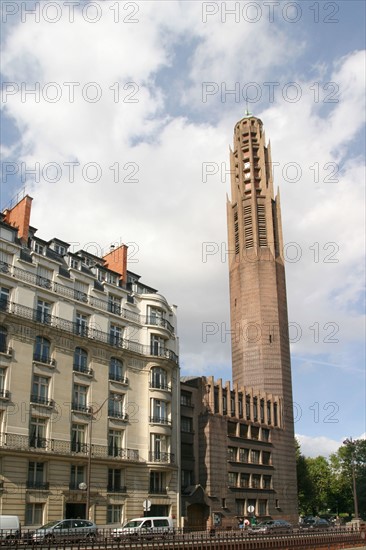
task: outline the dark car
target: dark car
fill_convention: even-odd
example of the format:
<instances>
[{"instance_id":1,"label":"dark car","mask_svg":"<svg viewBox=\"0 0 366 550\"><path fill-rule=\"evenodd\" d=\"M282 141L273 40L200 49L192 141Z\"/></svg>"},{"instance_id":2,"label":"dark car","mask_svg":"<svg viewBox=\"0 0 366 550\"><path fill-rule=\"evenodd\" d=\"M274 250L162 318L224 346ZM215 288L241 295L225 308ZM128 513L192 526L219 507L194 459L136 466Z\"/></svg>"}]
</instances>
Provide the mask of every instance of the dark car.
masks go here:
<instances>
[{"instance_id":1,"label":"dark car","mask_svg":"<svg viewBox=\"0 0 366 550\"><path fill-rule=\"evenodd\" d=\"M277 519L279 520L268 520L261 522L256 525L252 526L249 530L249 534L270 534L274 533L279 534L285 534L292 533L293 529L292 525L288 521Z\"/></svg>"},{"instance_id":2,"label":"dark car","mask_svg":"<svg viewBox=\"0 0 366 550\"><path fill-rule=\"evenodd\" d=\"M330 527L330 523L326 520L322 518L316 517L305 517L303 521L300 526L303 529L326 529Z\"/></svg>"},{"instance_id":3,"label":"dark car","mask_svg":"<svg viewBox=\"0 0 366 550\"><path fill-rule=\"evenodd\" d=\"M97 535L97 526L91 521L79 519L67 519L63 520L55 521L45 524L34 532L32 538L34 542L41 542L47 540L71 540L75 541L87 539L94 539Z\"/></svg>"}]
</instances>

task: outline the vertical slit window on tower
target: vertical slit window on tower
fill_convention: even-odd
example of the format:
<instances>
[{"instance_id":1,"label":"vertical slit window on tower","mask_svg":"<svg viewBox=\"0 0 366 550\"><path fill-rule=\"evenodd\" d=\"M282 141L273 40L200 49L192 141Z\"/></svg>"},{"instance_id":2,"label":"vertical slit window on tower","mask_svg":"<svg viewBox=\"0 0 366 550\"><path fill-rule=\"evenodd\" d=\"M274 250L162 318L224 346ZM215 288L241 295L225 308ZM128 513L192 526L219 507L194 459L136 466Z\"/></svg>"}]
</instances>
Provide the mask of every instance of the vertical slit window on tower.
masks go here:
<instances>
[{"instance_id":1,"label":"vertical slit window on tower","mask_svg":"<svg viewBox=\"0 0 366 550\"><path fill-rule=\"evenodd\" d=\"M258 230L259 246L262 247L266 247L267 245L267 237L266 224L265 209L265 205L261 205L259 203L257 208L258 216Z\"/></svg>"},{"instance_id":2,"label":"vertical slit window on tower","mask_svg":"<svg viewBox=\"0 0 366 550\"><path fill-rule=\"evenodd\" d=\"M235 238L235 254L238 255L240 251L239 234L238 214L237 211L234 211L234 232Z\"/></svg>"},{"instance_id":3,"label":"vertical slit window on tower","mask_svg":"<svg viewBox=\"0 0 366 550\"><path fill-rule=\"evenodd\" d=\"M254 242L253 241L253 231L252 222L251 209L251 205L248 205L244 206L244 219L245 241L245 249L253 247Z\"/></svg>"}]
</instances>

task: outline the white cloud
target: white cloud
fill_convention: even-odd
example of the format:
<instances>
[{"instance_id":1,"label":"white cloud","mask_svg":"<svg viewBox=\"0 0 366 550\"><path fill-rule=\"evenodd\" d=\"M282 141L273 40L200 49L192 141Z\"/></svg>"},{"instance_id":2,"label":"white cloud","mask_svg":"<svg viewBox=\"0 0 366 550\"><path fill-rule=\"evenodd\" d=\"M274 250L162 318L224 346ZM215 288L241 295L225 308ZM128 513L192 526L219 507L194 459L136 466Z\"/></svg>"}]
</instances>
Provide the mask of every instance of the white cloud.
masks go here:
<instances>
[{"instance_id":1,"label":"white cloud","mask_svg":"<svg viewBox=\"0 0 366 550\"><path fill-rule=\"evenodd\" d=\"M326 363L341 364L344 369L356 368L347 347L361 339L363 328L359 304L361 289L364 228L364 171L358 141L363 123L364 52L355 51L334 60L332 68L315 59L310 76L302 57L308 45L280 27L265 24L221 24L219 19L202 24L201 4L179 2L141 3L138 25L117 25L107 15L99 24L88 24L77 15L75 23L42 24L21 24L13 28L4 46L3 69L7 79L20 83L59 82L64 93L62 101L36 103L30 96L22 103L20 94L7 98L6 111L21 131L21 142L17 145L18 159L30 166L58 161L64 169L59 183L43 181L30 187L34 198L32 224L39 228L39 235L47 239L56 236L75 243L76 249L94 241L103 249L113 241L132 243L130 269L142 275L144 281L158 289L178 307L183 373L198 374L222 373L222 378L230 379L230 356L226 246L226 197L230 179L221 182L220 172L202 182L202 162L211 162L228 168L233 125L243 114L245 102L228 96L223 103L219 93L209 102L202 104L202 81L231 84L275 80L281 83L273 103L267 103L264 110L252 104L254 113L262 118L272 146L276 185L280 186L285 243L296 242L302 258L297 262L286 261L289 308L289 319L301 325L302 337L293 347L293 354L310 359L322 354ZM75 169L75 182L69 183L64 163L76 159L82 167L91 162L99 163L103 171L100 181L93 183L83 180L80 167ZM338 103L323 103L333 89L319 89L319 102L314 102L314 81L322 82L327 72L340 91ZM127 82L136 82L138 103L114 102L113 91L108 88L118 81L122 100L133 88L122 89ZM99 83L103 98L95 104L84 100L79 91L86 82ZM281 92L284 83L295 79L301 90L301 100L294 103L285 100ZM118 162L122 179L131 174L131 163L138 165L137 183L114 182L111 166ZM216 323L217 333L203 342L202 328L204 322ZM339 328L336 336L341 341L331 346L324 340L332 334L326 323L335 323ZM75 103L68 102L64 82L81 82L75 89ZM287 163L296 163L303 176L294 183ZM202 261L203 243L211 243L215 253ZM314 323L319 323L319 342L314 341ZM166 84L159 71L171 71ZM336 182L326 182L334 168ZM326 262L332 252L339 263ZM175 116L174 111L186 110L184 115ZM319 183L314 179L319 166ZM209 112L208 123L202 114ZM168 112L167 102L174 104Z\"/></svg>"},{"instance_id":2,"label":"white cloud","mask_svg":"<svg viewBox=\"0 0 366 550\"><path fill-rule=\"evenodd\" d=\"M338 441L322 436L314 437L303 435L297 434L296 437L299 441L301 446L301 453L308 457L312 457L323 456L327 457L331 454L337 451L340 446L342 445L342 441Z\"/></svg>"}]
</instances>

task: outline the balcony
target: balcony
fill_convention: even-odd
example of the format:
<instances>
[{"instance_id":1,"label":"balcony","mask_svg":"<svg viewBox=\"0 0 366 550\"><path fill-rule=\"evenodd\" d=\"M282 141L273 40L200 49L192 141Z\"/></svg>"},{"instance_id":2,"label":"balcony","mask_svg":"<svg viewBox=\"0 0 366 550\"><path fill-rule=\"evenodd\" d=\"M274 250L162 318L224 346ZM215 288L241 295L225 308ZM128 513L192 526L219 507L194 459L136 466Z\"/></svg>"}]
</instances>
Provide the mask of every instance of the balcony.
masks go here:
<instances>
[{"instance_id":1,"label":"balcony","mask_svg":"<svg viewBox=\"0 0 366 550\"><path fill-rule=\"evenodd\" d=\"M108 416L111 418L128 422L129 417L127 413L113 408L109 408L108 411Z\"/></svg>"},{"instance_id":2,"label":"balcony","mask_svg":"<svg viewBox=\"0 0 366 550\"><path fill-rule=\"evenodd\" d=\"M171 420L164 416L151 416L150 415L149 420L150 423L167 425L171 425Z\"/></svg>"},{"instance_id":3,"label":"balcony","mask_svg":"<svg viewBox=\"0 0 366 550\"><path fill-rule=\"evenodd\" d=\"M175 455L170 453L164 452L149 452L149 461L152 462L156 462L174 464L175 462Z\"/></svg>"},{"instance_id":4,"label":"balcony","mask_svg":"<svg viewBox=\"0 0 366 550\"><path fill-rule=\"evenodd\" d=\"M152 380L149 384L150 388L153 389L157 389L167 391L171 391L171 385L166 382L162 381Z\"/></svg>"},{"instance_id":5,"label":"balcony","mask_svg":"<svg viewBox=\"0 0 366 550\"><path fill-rule=\"evenodd\" d=\"M71 406L71 410L74 412L80 412L86 414L91 414L91 407L87 406L85 403L73 402L72 402Z\"/></svg>"},{"instance_id":6,"label":"balcony","mask_svg":"<svg viewBox=\"0 0 366 550\"><path fill-rule=\"evenodd\" d=\"M170 322L163 318L161 318L154 316L147 316L146 319L146 324L156 326L163 328L167 330L172 334L174 334L174 328L171 324Z\"/></svg>"},{"instance_id":7,"label":"balcony","mask_svg":"<svg viewBox=\"0 0 366 550\"><path fill-rule=\"evenodd\" d=\"M101 342L122 349L127 350L140 355L150 355L164 357L178 363L178 356L172 351L165 348L154 349L150 346L143 345L138 342L122 338L115 342L110 342L110 335L97 329L85 326L78 323L51 315L49 321L48 325L54 328L83 337ZM9 304L9 312L14 315L23 319L36 320L36 310L13 302ZM53 365L54 364L48 356L43 355L38 358L34 358L35 361Z\"/></svg>"},{"instance_id":8,"label":"balcony","mask_svg":"<svg viewBox=\"0 0 366 550\"><path fill-rule=\"evenodd\" d=\"M46 397L34 394L32 394L30 398L30 402L33 404L42 405L48 407L52 407L54 406L54 402L53 400Z\"/></svg>"},{"instance_id":9,"label":"balcony","mask_svg":"<svg viewBox=\"0 0 366 550\"><path fill-rule=\"evenodd\" d=\"M73 364L73 371L82 374L92 377L94 373L93 369L86 366L77 364Z\"/></svg>"},{"instance_id":10,"label":"balcony","mask_svg":"<svg viewBox=\"0 0 366 550\"><path fill-rule=\"evenodd\" d=\"M45 353L33 353L33 361L39 363L54 367L55 365L55 360L52 358L51 358L49 354Z\"/></svg>"},{"instance_id":11,"label":"balcony","mask_svg":"<svg viewBox=\"0 0 366 550\"><path fill-rule=\"evenodd\" d=\"M28 480L26 483L26 488L29 489L45 490L49 490L49 482L43 482L38 481Z\"/></svg>"},{"instance_id":12,"label":"balcony","mask_svg":"<svg viewBox=\"0 0 366 550\"><path fill-rule=\"evenodd\" d=\"M168 494L166 488L160 487L150 486L149 490L149 494L164 495Z\"/></svg>"},{"instance_id":13,"label":"balcony","mask_svg":"<svg viewBox=\"0 0 366 550\"><path fill-rule=\"evenodd\" d=\"M11 394L9 390L4 389L0 389L0 399L6 400L10 400Z\"/></svg>"},{"instance_id":14,"label":"balcony","mask_svg":"<svg viewBox=\"0 0 366 550\"><path fill-rule=\"evenodd\" d=\"M127 493L127 487L125 486L112 486L108 485L107 488L107 492L110 493Z\"/></svg>"},{"instance_id":15,"label":"balcony","mask_svg":"<svg viewBox=\"0 0 366 550\"><path fill-rule=\"evenodd\" d=\"M0 435L0 448L2 452L9 452L11 456L15 451L29 453L49 453L60 456L71 456L75 453L81 453L85 455L88 453L88 444L55 439L49 439L40 437L1 432ZM114 459L130 461L139 461L139 451L134 449L120 449L115 453L110 452L110 447L106 445L97 445L93 444L91 450L92 459L107 459L114 460Z\"/></svg>"},{"instance_id":16,"label":"balcony","mask_svg":"<svg viewBox=\"0 0 366 550\"><path fill-rule=\"evenodd\" d=\"M125 376L121 374L113 373L110 372L109 375L109 381L117 382L121 384L128 385L128 378Z\"/></svg>"},{"instance_id":17,"label":"balcony","mask_svg":"<svg viewBox=\"0 0 366 550\"><path fill-rule=\"evenodd\" d=\"M72 441L70 445L71 451L71 452L76 453L88 454L89 447L86 443L77 441Z\"/></svg>"}]
</instances>

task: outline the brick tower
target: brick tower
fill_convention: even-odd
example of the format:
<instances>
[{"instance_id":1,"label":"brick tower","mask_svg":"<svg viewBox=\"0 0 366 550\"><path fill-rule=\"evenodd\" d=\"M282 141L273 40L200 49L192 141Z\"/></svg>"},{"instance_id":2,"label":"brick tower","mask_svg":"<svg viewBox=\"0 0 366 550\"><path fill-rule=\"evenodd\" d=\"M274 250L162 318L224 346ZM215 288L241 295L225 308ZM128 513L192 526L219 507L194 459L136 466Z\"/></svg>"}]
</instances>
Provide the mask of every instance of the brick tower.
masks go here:
<instances>
[{"instance_id":1,"label":"brick tower","mask_svg":"<svg viewBox=\"0 0 366 550\"><path fill-rule=\"evenodd\" d=\"M262 120L248 114L235 125L233 149L230 153L231 161L231 200L227 202L229 255L230 299L232 342L232 364L233 382L239 386L252 387L269 395L279 395L282 399L281 417L284 429L273 431L273 441L276 451L273 458L274 472L275 509L270 511L271 515L297 521L297 497L292 388L285 275L281 217L279 193L274 198L270 146L266 146Z\"/></svg>"}]
</instances>

